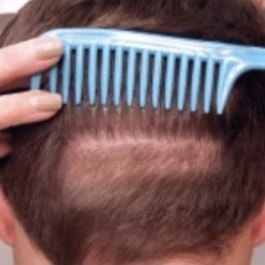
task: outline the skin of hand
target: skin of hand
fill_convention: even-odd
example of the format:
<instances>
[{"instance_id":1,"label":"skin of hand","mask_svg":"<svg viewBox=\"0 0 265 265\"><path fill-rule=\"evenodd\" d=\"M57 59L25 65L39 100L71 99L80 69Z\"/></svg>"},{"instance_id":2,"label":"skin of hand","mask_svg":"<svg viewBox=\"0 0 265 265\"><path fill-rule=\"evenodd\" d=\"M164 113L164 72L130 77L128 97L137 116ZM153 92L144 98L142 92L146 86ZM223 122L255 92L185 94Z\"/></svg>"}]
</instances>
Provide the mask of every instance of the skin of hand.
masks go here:
<instances>
[{"instance_id":1,"label":"skin of hand","mask_svg":"<svg viewBox=\"0 0 265 265\"><path fill-rule=\"evenodd\" d=\"M62 100L60 94L53 94L42 91L29 91L17 93L6 93L6 92L19 87L28 87L28 76L32 75L32 74L46 69L58 62L63 53L63 44L58 40L54 38L45 36L16 44L8 47L1 48L0 51L0 107L0 158L10 153L11 150L10 137L2 131L11 127L29 123L41 121L49 118L56 114L57 111L61 109L62 105Z\"/></svg>"}]
</instances>

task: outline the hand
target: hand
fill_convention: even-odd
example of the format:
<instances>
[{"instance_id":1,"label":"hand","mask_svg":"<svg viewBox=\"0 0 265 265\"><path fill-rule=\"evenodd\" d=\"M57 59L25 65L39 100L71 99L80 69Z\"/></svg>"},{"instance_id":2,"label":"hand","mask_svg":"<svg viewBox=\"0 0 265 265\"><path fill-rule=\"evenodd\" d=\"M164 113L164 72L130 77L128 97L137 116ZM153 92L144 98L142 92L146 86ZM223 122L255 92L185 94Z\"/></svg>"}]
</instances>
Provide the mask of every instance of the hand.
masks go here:
<instances>
[{"instance_id":1,"label":"hand","mask_svg":"<svg viewBox=\"0 0 265 265\"><path fill-rule=\"evenodd\" d=\"M36 72L44 70L57 62L60 58L63 52L63 46L59 40L49 37L40 37L42 38L35 39L20 43L15 45L0 49L0 93L2 93L13 88L18 88L23 83L28 83L27 77ZM18 125L35 122L47 119L51 117L61 108L62 104L61 96L57 94L52 94L41 91L36 92L28 91L26 92L8 94L0 96L0 157L7 155L11 150L7 136L1 130Z\"/></svg>"}]
</instances>

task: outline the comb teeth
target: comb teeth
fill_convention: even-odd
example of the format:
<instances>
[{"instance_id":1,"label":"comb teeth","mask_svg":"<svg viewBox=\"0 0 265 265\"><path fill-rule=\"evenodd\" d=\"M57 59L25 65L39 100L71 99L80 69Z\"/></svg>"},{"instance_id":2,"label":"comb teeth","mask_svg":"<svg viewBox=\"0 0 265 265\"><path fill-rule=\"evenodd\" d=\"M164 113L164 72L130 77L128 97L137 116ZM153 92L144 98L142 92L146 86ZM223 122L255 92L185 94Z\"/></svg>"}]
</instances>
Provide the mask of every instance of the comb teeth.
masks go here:
<instances>
[{"instance_id":1,"label":"comb teeth","mask_svg":"<svg viewBox=\"0 0 265 265\"><path fill-rule=\"evenodd\" d=\"M194 112L197 110L199 101L199 92L200 86L199 88L201 76L201 71L202 63L200 58L198 57L196 57L192 74L192 79L191 96L191 111Z\"/></svg>"},{"instance_id":2,"label":"comb teeth","mask_svg":"<svg viewBox=\"0 0 265 265\"><path fill-rule=\"evenodd\" d=\"M104 30L76 30L76 38L73 34L74 30L66 31L65 36L63 31L59 30L53 34L60 36L65 42L64 57L60 63L49 70L48 76L49 80L48 85L51 93L61 92L64 103L72 101L76 104L80 104L86 99L90 105L102 105L113 104L117 106L123 103L130 107L136 102L141 108L149 107L158 108L162 107L168 110L174 108L183 112L187 107L192 112L200 110L206 113L210 112L213 106L217 104L217 111L220 115L224 110L227 101L234 81L239 73L238 60L224 60L213 48L210 43L205 42L206 48L199 42L187 40L148 35L131 33L118 31ZM42 74L36 74L31 81L32 89L40 89L42 82ZM124 34L132 43L122 38ZM115 41L110 40L114 35ZM143 35L143 40L138 38ZM70 32L70 37L66 34Z\"/></svg>"},{"instance_id":3,"label":"comb teeth","mask_svg":"<svg viewBox=\"0 0 265 265\"><path fill-rule=\"evenodd\" d=\"M49 91L53 93L58 92L58 86L61 86L64 103L68 103L72 96L75 104L81 104L84 99L83 92L84 88L88 87L87 93L89 105L94 105L99 104L106 105L110 102L117 106L121 104L122 94L126 94L126 104L131 107L136 99L140 107L144 108L148 105L149 91L151 91L150 101L153 108L158 108L162 106L166 109L176 108L180 111L184 110L187 104L192 112L198 111L200 91L204 93L203 106L204 112L209 113L211 106L214 86L215 64L211 57L204 61L199 57L191 58L185 55L180 56L172 53L163 54L159 51L153 52L146 50L138 51L135 49L124 49L122 46L112 47L106 45L101 47L93 44L88 48L80 46L73 48L69 45L65 45L64 59L61 63L50 69L49 74ZM32 78L32 89L39 89L41 84L42 76L39 74ZM221 68L221 72L218 84L218 96L221 96L223 84L222 79L226 74L225 68ZM201 88L202 69L203 63L205 66L205 85ZM125 92L123 92L123 79L126 78ZM188 82L188 72L191 71L191 82ZM113 71L113 79L111 85L111 74ZM71 65L74 60L73 74ZM73 91L70 90L72 83L74 87ZM88 69L86 74L86 64ZM110 96L112 91L112 101ZM88 77L87 81L84 76Z\"/></svg>"},{"instance_id":4,"label":"comb teeth","mask_svg":"<svg viewBox=\"0 0 265 265\"><path fill-rule=\"evenodd\" d=\"M167 109L171 109L172 105L173 93L174 87L173 89L174 82L174 78L175 60L175 55L171 54L170 53L167 57L167 66L166 73L165 92L165 108Z\"/></svg>"},{"instance_id":5,"label":"comb teeth","mask_svg":"<svg viewBox=\"0 0 265 265\"><path fill-rule=\"evenodd\" d=\"M84 50L81 45L77 48L76 55L75 80L75 103L77 104L81 104L82 98L83 81L84 75Z\"/></svg>"},{"instance_id":6,"label":"comb teeth","mask_svg":"<svg viewBox=\"0 0 265 265\"><path fill-rule=\"evenodd\" d=\"M144 108L146 106L147 102L147 92L148 80L148 76L149 68L148 70L149 64L149 56L148 51L144 50L141 54L142 60L141 65L140 86L140 107Z\"/></svg>"},{"instance_id":7,"label":"comb teeth","mask_svg":"<svg viewBox=\"0 0 265 265\"><path fill-rule=\"evenodd\" d=\"M40 73L35 75L31 78L31 88L32 90L36 90L40 89L42 82L42 76Z\"/></svg>"},{"instance_id":8,"label":"comb teeth","mask_svg":"<svg viewBox=\"0 0 265 265\"><path fill-rule=\"evenodd\" d=\"M127 83L127 104L128 106L132 106L133 105L134 93L135 79L136 69L136 50L132 49L129 52L128 63L127 61L128 66Z\"/></svg>"},{"instance_id":9,"label":"comb teeth","mask_svg":"<svg viewBox=\"0 0 265 265\"><path fill-rule=\"evenodd\" d=\"M232 75L230 79L229 77L228 72L229 67L231 67L228 63L224 62L223 62L220 67L219 76L217 84L217 96L219 100L217 107L218 114L219 113L221 113L225 107L226 102L228 98L229 92L227 88L232 86L233 78L233 76ZM231 84L226 85L226 82L231 83ZM233 74L231 71L229 72Z\"/></svg>"},{"instance_id":10,"label":"comb teeth","mask_svg":"<svg viewBox=\"0 0 265 265\"><path fill-rule=\"evenodd\" d=\"M70 89L71 68L71 48L67 45L66 44L65 49L63 64L62 69L63 72L62 87L63 100L66 104L69 101Z\"/></svg>"},{"instance_id":11,"label":"comb teeth","mask_svg":"<svg viewBox=\"0 0 265 265\"><path fill-rule=\"evenodd\" d=\"M98 65L97 64L97 46L94 44L92 44L90 48L89 67L88 72L89 70L88 92L90 105L95 105L96 103L96 89L97 83L96 85L97 69Z\"/></svg>"},{"instance_id":12,"label":"comb teeth","mask_svg":"<svg viewBox=\"0 0 265 265\"><path fill-rule=\"evenodd\" d=\"M121 47L117 47L115 51L115 61L114 80L114 102L115 106L118 106L120 104L121 100L121 96L122 90L121 92L122 86L122 80L123 74L122 76L123 60L123 50Z\"/></svg>"},{"instance_id":13,"label":"comb teeth","mask_svg":"<svg viewBox=\"0 0 265 265\"><path fill-rule=\"evenodd\" d=\"M56 67L54 67L50 70L49 79L49 83L50 91L53 93L55 93L57 89L58 77L58 67L54 66Z\"/></svg>"},{"instance_id":14,"label":"comb teeth","mask_svg":"<svg viewBox=\"0 0 265 265\"><path fill-rule=\"evenodd\" d=\"M177 103L179 112L180 111L183 111L185 102L186 90L187 81L188 65L188 60L187 56L183 55L180 60L180 75L179 79L178 96L178 103Z\"/></svg>"},{"instance_id":15,"label":"comb teeth","mask_svg":"<svg viewBox=\"0 0 265 265\"><path fill-rule=\"evenodd\" d=\"M153 81L152 100L152 104L154 108L158 108L159 106L160 88L160 83L162 71L162 56L161 52L157 52L155 53L154 64ZM168 101L172 100L170 99L172 98L167 98Z\"/></svg>"},{"instance_id":16,"label":"comb teeth","mask_svg":"<svg viewBox=\"0 0 265 265\"><path fill-rule=\"evenodd\" d=\"M123 94L126 94L126 104L131 107L136 99L140 107L144 108L148 105L149 91L151 91L150 101L153 108L158 108L162 106L166 109L176 108L182 112L188 104L190 111L194 112L198 110L199 104L200 93L204 93L203 104L203 111L208 114L212 105L213 90L216 89L214 85L214 80L216 73L214 60L210 57L204 62L200 57L190 58L184 54L180 56L172 53L164 54L158 51L152 52L145 50L139 52L134 49L124 49L122 46L112 47L106 45L101 47L94 44L87 48L80 46L72 48L68 45L65 46L65 54L62 63L50 69L49 74L49 91L53 93L58 92L58 84L61 88L64 102L67 103L73 98L75 104L81 104L84 99L83 92L84 88L88 87L88 101L91 106L97 104L106 105L110 102L117 106L121 104ZM222 96L224 81L227 70L224 66L220 68L220 75L218 81L218 97ZM39 89L41 84L42 76L39 74L32 78L32 85L33 89ZM202 72L203 64L205 67L205 82L204 87L201 86ZM123 79L126 78L125 92L123 92ZM188 72L191 72L191 83L188 79ZM70 90L72 83L74 86L74 91ZM113 79L111 85L111 74L113 71ZM74 60L73 74L71 67ZM86 74L86 64L88 69ZM112 100L110 95L112 91ZM87 81L84 76L88 77ZM125 66L123 62L127 62Z\"/></svg>"},{"instance_id":17,"label":"comb teeth","mask_svg":"<svg viewBox=\"0 0 265 265\"><path fill-rule=\"evenodd\" d=\"M208 59L206 62L206 66L205 81L205 85L204 92L205 90L204 97L204 112L209 113L210 111L212 101L213 87L214 79L214 75L212 74L214 71L214 62L212 58L208 58Z\"/></svg>"},{"instance_id":18,"label":"comb teeth","mask_svg":"<svg viewBox=\"0 0 265 265\"><path fill-rule=\"evenodd\" d=\"M102 105L106 105L108 100L109 85L109 81L110 63L110 50L109 46L105 46L106 47L103 47L102 65L101 82L101 103Z\"/></svg>"}]
</instances>

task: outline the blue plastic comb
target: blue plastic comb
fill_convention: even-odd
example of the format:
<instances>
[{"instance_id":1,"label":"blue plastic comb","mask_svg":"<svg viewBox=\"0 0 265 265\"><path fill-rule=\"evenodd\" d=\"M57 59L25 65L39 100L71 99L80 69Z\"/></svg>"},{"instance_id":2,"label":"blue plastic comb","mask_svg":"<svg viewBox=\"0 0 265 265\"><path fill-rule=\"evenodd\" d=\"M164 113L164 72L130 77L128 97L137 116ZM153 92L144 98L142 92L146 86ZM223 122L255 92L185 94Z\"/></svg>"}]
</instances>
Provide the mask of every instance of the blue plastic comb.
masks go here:
<instances>
[{"instance_id":1,"label":"blue plastic comb","mask_svg":"<svg viewBox=\"0 0 265 265\"><path fill-rule=\"evenodd\" d=\"M61 39L64 43L64 55L62 61L49 70L49 91L54 92L61 92L65 103L69 102L72 92L75 104L79 104L83 101L84 89L87 89L86 93L89 104L94 105L99 104L106 105L110 102L118 106L121 102L121 98L125 97L126 104L131 107L136 99L142 109L149 104L155 108L163 107L167 109L174 107L180 111L189 108L193 113L201 106L204 113L209 113L213 106L219 115L223 113L235 81L244 73L251 70L265 70L265 49L261 48L227 44L207 41L202 41L126 31L106 29L62 29L50 31L47 34ZM32 77L31 84L32 89L41 89L43 72ZM70 86L74 86L74 91L70 91Z\"/></svg>"}]
</instances>

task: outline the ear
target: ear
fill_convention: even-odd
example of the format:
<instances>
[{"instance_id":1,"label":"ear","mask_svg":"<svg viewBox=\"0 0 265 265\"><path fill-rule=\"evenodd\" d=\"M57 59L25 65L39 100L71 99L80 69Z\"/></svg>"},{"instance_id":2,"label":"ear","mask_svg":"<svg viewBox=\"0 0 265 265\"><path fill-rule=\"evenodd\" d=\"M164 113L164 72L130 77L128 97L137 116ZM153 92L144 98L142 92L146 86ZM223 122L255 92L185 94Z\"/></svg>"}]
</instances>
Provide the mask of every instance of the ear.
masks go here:
<instances>
[{"instance_id":1,"label":"ear","mask_svg":"<svg viewBox=\"0 0 265 265\"><path fill-rule=\"evenodd\" d=\"M253 224L253 228L252 239L253 245L256 246L260 245L265 242L265 202L262 210L255 220Z\"/></svg>"},{"instance_id":2,"label":"ear","mask_svg":"<svg viewBox=\"0 0 265 265\"><path fill-rule=\"evenodd\" d=\"M0 187L0 240L4 241L7 244L11 246L12 246L14 242L15 222L15 218L13 214L12 210L4 195Z\"/></svg>"}]
</instances>

